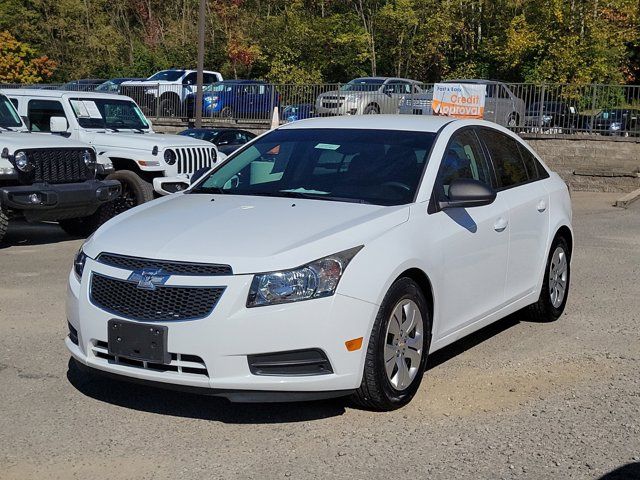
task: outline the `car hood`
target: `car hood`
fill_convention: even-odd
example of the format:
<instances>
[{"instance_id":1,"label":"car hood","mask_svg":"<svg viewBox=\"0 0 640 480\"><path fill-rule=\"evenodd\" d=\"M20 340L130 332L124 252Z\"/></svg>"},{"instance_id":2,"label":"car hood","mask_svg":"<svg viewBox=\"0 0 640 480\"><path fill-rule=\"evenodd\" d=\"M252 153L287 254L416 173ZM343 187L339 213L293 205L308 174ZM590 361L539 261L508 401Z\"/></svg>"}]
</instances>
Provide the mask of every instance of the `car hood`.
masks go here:
<instances>
[{"instance_id":1,"label":"car hood","mask_svg":"<svg viewBox=\"0 0 640 480\"><path fill-rule=\"evenodd\" d=\"M154 146L158 146L160 150L171 147L211 147L212 143L186 136L165 134L147 133L142 134L129 131L112 132L104 131L93 132L92 142L99 146L120 148L121 147L131 148L143 150L152 150Z\"/></svg>"},{"instance_id":2,"label":"car hood","mask_svg":"<svg viewBox=\"0 0 640 480\"><path fill-rule=\"evenodd\" d=\"M11 153L15 150L19 149L46 148L90 148L86 144L78 142L56 135L42 135L25 132L10 132L2 130L0 133L0 151L6 147Z\"/></svg>"},{"instance_id":3,"label":"car hood","mask_svg":"<svg viewBox=\"0 0 640 480\"><path fill-rule=\"evenodd\" d=\"M137 207L116 217L101 227L84 246L85 253L93 258L103 252L155 259L227 264L231 265L235 274L242 274L293 268L322 257L366 243L407 220L409 215L409 205L389 207L331 201L269 197L197 194L175 194Z\"/></svg>"}]
</instances>

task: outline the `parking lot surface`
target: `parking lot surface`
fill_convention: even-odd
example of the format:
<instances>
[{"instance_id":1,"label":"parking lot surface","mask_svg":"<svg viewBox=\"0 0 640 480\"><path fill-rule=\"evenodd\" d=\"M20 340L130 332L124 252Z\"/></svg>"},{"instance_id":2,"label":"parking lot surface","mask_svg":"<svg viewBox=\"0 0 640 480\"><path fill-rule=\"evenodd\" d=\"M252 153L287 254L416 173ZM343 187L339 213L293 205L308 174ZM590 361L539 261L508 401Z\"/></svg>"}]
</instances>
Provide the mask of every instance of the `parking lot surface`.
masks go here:
<instances>
[{"instance_id":1,"label":"parking lot surface","mask_svg":"<svg viewBox=\"0 0 640 480\"><path fill-rule=\"evenodd\" d=\"M419 392L409 406L387 414L354 409L344 400L312 403L241 405L218 399L160 390L84 375L71 368L63 340L66 334L64 301L67 275L81 240L71 239L56 225L17 224L10 229L6 245L0 252L0 479L104 478L115 479L209 478L420 478L443 479L474 478L589 479L640 478L640 201L625 210L611 207L616 194L573 193L576 241L570 296L564 316L553 324L530 323L523 314L514 315L433 355Z\"/></svg>"}]
</instances>

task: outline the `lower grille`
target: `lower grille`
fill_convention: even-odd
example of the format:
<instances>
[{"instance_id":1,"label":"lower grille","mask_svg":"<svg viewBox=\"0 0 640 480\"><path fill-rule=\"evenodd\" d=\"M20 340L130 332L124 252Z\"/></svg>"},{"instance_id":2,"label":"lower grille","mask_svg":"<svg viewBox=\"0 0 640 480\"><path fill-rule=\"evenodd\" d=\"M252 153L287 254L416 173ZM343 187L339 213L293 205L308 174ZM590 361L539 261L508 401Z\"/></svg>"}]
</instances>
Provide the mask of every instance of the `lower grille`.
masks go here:
<instances>
[{"instance_id":1,"label":"lower grille","mask_svg":"<svg viewBox=\"0 0 640 480\"><path fill-rule=\"evenodd\" d=\"M322 375L334 373L331 365L325 353L319 349L308 349L304 350L299 350L262 354L248 355L248 362L250 370L253 375L299 376Z\"/></svg>"},{"instance_id":2,"label":"lower grille","mask_svg":"<svg viewBox=\"0 0 640 480\"><path fill-rule=\"evenodd\" d=\"M90 297L93 304L102 309L128 319L155 321L193 320L206 317L212 312L224 291L224 287L205 287L157 286L152 290L138 288L138 282L118 279L93 273L90 290Z\"/></svg>"},{"instance_id":3,"label":"lower grille","mask_svg":"<svg viewBox=\"0 0 640 480\"><path fill-rule=\"evenodd\" d=\"M343 104L341 103L337 103L323 102L322 105L324 108L328 108L333 109L342 107Z\"/></svg>"},{"instance_id":4,"label":"lower grille","mask_svg":"<svg viewBox=\"0 0 640 480\"><path fill-rule=\"evenodd\" d=\"M211 168L216 160L215 148L199 147L177 148L175 150L177 157L177 172L191 174L202 168Z\"/></svg>"},{"instance_id":5,"label":"lower grille","mask_svg":"<svg viewBox=\"0 0 640 480\"><path fill-rule=\"evenodd\" d=\"M86 149L30 149L25 151L28 157L35 166L34 171L30 173L32 182L45 182L54 184L83 182L94 177L94 172L88 168L84 161L83 156Z\"/></svg>"},{"instance_id":6,"label":"lower grille","mask_svg":"<svg viewBox=\"0 0 640 480\"><path fill-rule=\"evenodd\" d=\"M209 377L206 365L201 357L195 355L175 353L171 353L171 362L168 364L158 364L136 360L129 359L109 354L107 342L101 341L95 341L92 350L95 357L105 360L109 363L121 365L155 371L166 372L174 372L178 374L197 375L205 377Z\"/></svg>"}]
</instances>

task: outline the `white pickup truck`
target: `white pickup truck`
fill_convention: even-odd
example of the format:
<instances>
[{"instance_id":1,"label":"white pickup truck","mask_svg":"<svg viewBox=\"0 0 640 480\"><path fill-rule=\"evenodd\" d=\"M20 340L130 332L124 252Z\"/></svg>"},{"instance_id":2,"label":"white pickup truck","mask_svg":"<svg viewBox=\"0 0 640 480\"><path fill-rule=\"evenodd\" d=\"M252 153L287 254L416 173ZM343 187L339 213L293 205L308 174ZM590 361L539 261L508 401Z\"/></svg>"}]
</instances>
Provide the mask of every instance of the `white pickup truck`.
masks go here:
<instances>
[{"instance_id":1,"label":"white pickup truck","mask_svg":"<svg viewBox=\"0 0 640 480\"><path fill-rule=\"evenodd\" d=\"M29 221L58 221L64 230L74 235L88 235L101 221L97 213L100 207L114 200L120 192L120 184L114 180L96 180L97 162L94 148L80 142L60 137L45 137L29 133L12 104L6 96L0 94L0 243L6 233L10 219L23 218Z\"/></svg>"},{"instance_id":2,"label":"white pickup truck","mask_svg":"<svg viewBox=\"0 0 640 480\"><path fill-rule=\"evenodd\" d=\"M32 132L53 134L86 143L97 150L98 176L118 180L122 185L122 194L112 205L113 215L150 200L155 196L173 193L188 188L191 175L201 168L211 168L217 160L224 158L213 144L186 136L158 134L153 132L151 124L134 101L127 96L91 92L33 89L9 89L2 91L12 101Z\"/></svg>"}]
</instances>

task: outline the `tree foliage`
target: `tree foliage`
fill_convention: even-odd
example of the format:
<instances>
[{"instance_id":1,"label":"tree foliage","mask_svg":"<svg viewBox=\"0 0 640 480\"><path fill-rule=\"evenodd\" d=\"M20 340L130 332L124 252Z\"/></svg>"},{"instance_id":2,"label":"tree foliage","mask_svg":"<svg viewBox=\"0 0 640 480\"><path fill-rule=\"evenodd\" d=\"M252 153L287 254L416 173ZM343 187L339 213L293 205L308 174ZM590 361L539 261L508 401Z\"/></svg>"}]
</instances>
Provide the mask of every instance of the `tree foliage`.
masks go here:
<instances>
[{"instance_id":1,"label":"tree foliage","mask_svg":"<svg viewBox=\"0 0 640 480\"><path fill-rule=\"evenodd\" d=\"M15 83L38 83L52 76L56 67L56 62L45 56L37 56L34 49L26 44L15 39L10 33L6 32L0 32L0 82Z\"/></svg>"},{"instance_id":2,"label":"tree foliage","mask_svg":"<svg viewBox=\"0 0 640 480\"><path fill-rule=\"evenodd\" d=\"M250 77L290 83L321 82L343 82L361 74L400 75L431 82L442 78L478 76L528 82L573 82L636 83L640 70L639 3L632 0L207 0L206 47L206 67L221 71L225 77ZM43 55L57 63L53 79L60 81L89 76L146 76L159 69L175 66L192 67L196 62L198 0L3 0L0 4L0 30L15 37L28 50L26 64Z\"/></svg>"}]
</instances>

